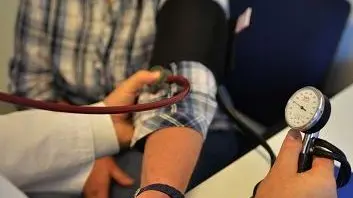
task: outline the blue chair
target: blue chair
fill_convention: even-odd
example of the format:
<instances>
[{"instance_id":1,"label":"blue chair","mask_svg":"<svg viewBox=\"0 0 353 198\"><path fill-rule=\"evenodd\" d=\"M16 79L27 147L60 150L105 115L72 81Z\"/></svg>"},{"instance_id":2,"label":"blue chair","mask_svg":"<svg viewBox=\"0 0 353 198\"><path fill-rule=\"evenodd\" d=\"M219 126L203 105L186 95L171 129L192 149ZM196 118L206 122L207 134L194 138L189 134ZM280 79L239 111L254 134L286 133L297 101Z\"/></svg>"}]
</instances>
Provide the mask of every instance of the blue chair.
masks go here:
<instances>
[{"instance_id":1,"label":"blue chair","mask_svg":"<svg viewBox=\"0 0 353 198\"><path fill-rule=\"evenodd\" d=\"M231 49L229 56L229 63L224 84L230 95L233 107L237 110L238 115L237 122L248 127L265 138L268 138L285 126L284 117L284 108L290 95L303 86L311 85L323 90L326 77L330 68L350 11L350 4L344 0L269 0L261 1L231 0L231 11L233 28L237 18L247 7L252 7L251 25L246 29L232 38Z\"/></svg>"}]
</instances>

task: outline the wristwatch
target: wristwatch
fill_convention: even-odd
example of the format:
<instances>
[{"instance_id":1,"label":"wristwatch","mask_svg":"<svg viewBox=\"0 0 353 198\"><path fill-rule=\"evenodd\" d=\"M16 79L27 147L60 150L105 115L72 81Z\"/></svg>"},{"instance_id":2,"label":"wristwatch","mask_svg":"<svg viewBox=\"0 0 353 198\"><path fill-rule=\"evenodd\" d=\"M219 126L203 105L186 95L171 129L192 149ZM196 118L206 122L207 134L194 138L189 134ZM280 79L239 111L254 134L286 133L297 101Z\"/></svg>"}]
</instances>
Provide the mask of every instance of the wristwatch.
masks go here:
<instances>
[{"instance_id":1,"label":"wristwatch","mask_svg":"<svg viewBox=\"0 0 353 198\"><path fill-rule=\"evenodd\" d=\"M136 192L134 197L136 198L141 194L146 191L152 190L153 191L158 191L163 193L167 195L171 198L184 198L184 195L180 191L173 187L165 184L152 184L138 189Z\"/></svg>"}]
</instances>

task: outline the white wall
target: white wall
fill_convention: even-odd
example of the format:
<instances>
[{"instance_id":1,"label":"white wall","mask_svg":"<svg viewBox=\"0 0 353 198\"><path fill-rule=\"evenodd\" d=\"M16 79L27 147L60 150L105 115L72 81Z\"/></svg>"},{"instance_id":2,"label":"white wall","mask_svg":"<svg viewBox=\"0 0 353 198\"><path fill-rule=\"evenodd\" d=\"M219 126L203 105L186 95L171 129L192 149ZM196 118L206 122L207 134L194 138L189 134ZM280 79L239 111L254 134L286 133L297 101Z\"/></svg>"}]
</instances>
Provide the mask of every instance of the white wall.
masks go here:
<instances>
[{"instance_id":1,"label":"white wall","mask_svg":"<svg viewBox=\"0 0 353 198\"><path fill-rule=\"evenodd\" d=\"M331 93L335 93L343 88L353 82L353 10L351 16L339 48L336 60L328 81L327 86L327 92ZM15 23L18 0L0 0L0 91L6 91L7 89L8 76L7 72L9 57L11 56L13 48L13 37L14 23ZM0 102L0 113L8 112L13 108L6 104ZM351 3L353 6L353 0L349 0Z\"/></svg>"},{"instance_id":2,"label":"white wall","mask_svg":"<svg viewBox=\"0 0 353 198\"><path fill-rule=\"evenodd\" d=\"M16 16L16 12L18 0L0 0L0 91L7 91L8 73L7 74L9 58L13 51L13 33ZM8 112L12 110L12 106L0 102L0 113Z\"/></svg>"}]
</instances>

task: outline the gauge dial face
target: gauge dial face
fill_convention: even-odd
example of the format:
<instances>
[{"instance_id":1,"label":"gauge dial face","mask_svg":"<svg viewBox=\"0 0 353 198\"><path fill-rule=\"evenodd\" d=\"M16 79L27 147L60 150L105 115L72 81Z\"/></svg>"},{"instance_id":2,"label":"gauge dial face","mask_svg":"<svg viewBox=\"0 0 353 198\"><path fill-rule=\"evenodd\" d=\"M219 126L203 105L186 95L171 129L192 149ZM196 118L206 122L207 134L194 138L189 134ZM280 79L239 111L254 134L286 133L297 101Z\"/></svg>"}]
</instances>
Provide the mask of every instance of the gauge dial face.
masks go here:
<instances>
[{"instance_id":1,"label":"gauge dial face","mask_svg":"<svg viewBox=\"0 0 353 198\"><path fill-rule=\"evenodd\" d=\"M285 117L288 125L292 128L302 130L310 128L313 123L321 116L319 111L322 111L323 105L323 96L320 91L313 87L304 87L293 94L293 95L289 100L285 109Z\"/></svg>"}]
</instances>

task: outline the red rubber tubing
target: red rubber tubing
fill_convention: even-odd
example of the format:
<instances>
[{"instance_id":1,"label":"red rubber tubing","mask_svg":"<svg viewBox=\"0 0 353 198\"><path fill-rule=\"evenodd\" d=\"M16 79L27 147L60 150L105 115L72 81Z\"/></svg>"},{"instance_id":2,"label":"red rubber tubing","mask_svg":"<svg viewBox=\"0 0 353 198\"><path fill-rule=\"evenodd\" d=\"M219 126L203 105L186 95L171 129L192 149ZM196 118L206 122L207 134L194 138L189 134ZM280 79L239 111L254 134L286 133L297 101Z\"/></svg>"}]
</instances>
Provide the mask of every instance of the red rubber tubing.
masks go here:
<instances>
[{"instance_id":1,"label":"red rubber tubing","mask_svg":"<svg viewBox=\"0 0 353 198\"><path fill-rule=\"evenodd\" d=\"M165 99L155 102L143 104L139 104L123 106L101 107L84 106L80 106L61 104L56 103L52 102L47 102L25 98L1 92L0 93L0 100L6 102L28 107L39 109L52 111L59 112L73 113L84 114L119 114L137 112L145 111L163 107L172 105L180 101L187 96L190 91L190 85L187 79L181 76L168 76L167 83L175 83L184 89L176 95L170 98Z\"/></svg>"}]
</instances>

